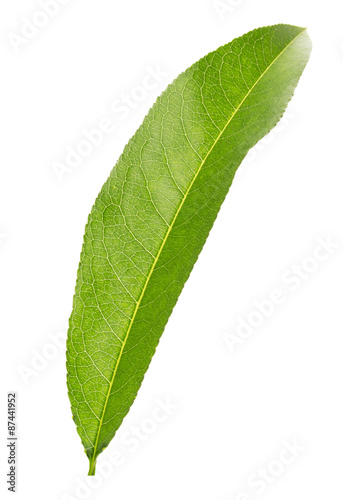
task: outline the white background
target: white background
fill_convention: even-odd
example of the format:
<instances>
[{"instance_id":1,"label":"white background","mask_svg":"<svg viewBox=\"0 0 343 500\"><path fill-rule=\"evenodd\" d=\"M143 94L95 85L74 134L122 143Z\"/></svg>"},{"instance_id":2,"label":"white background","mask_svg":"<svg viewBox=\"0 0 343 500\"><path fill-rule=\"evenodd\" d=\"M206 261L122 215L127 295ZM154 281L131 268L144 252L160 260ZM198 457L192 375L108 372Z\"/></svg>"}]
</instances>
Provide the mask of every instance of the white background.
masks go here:
<instances>
[{"instance_id":1,"label":"white background","mask_svg":"<svg viewBox=\"0 0 343 500\"><path fill-rule=\"evenodd\" d=\"M342 498L343 394L343 293L342 100L343 54L342 9L339 0L316 1L222 0L226 11L220 15L213 0L132 0L128 2L70 0L16 52L7 35L20 35L26 18L32 20L41 9L37 0L1 3L1 145L0 219L1 313L1 489L6 492L6 394L10 389L18 392L18 499L151 499L244 500L258 498L260 490L249 485L249 478L265 467L275 472L260 498L283 500ZM112 451L119 450L123 461L100 484L90 483L90 490L85 489L88 463L72 420L65 382L65 348L51 350L51 334L66 334L85 222L96 196L125 145L160 92L183 70L208 52L254 28L281 22L307 27L313 42L313 53L283 123L242 164L205 247L171 317L137 399L116 437L97 462L107 461ZM60 182L53 168L54 162L65 163L67 147L76 148L85 130L96 129L103 118L111 119L115 130ZM282 290L285 301L231 353L225 340L228 333L236 336L238 323L256 310L256 301L267 299L275 288ZM167 73L124 118L110 106L124 94L137 95L150 67ZM341 244L300 281L296 291L285 280L294 265L310 264L319 238ZM293 462L280 469L279 456L286 440L303 448ZM159 401L168 398L176 407L161 424L151 420ZM122 441L124 434L134 432L134 426L152 429L150 436L144 431L136 451ZM23 369L33 370L25 380Z\"/></svg>"}]
</instances>

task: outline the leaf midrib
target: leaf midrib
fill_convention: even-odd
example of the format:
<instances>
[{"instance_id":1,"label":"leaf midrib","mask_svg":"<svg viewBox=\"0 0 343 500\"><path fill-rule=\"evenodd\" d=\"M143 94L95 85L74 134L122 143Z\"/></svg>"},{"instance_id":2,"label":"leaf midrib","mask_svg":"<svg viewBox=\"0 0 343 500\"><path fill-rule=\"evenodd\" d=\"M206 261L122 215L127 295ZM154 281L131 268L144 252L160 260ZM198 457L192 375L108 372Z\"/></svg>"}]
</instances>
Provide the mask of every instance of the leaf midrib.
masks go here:
<instances>
[{"instance_id":1,"label":"leaf midrib","mask_svg":"<svg viewBox=\"0 0 343 500\"><path fill-rule=\"evenodd\" d=\"M185 193L183 198L168 229L152 265L140 296L138 300L126 334L122 344L121 348L110 383L104 406L98 428L93 454L90 460L91 467L96 457L96 453L102 426L105 413L117 371L126 343L134 322L141 303L151 277L171 231L193 185L206 161L227 128L251 93L264 76L280 57L305 30L304 29L294 37L268 66L252 86L240 103L221 131L218 135L205 157L202 161L189 186Z\"/></svg>"}]
</instances>

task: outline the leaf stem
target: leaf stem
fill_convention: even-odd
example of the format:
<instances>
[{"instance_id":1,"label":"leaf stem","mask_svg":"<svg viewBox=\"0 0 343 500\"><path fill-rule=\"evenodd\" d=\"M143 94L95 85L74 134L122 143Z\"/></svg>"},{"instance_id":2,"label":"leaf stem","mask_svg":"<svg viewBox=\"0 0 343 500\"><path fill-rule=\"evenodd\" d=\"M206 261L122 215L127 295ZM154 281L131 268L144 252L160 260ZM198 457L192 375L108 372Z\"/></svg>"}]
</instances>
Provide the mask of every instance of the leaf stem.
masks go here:
<instances>
[{"instance_id":1,"label":"leaf stem","mask_svg":"<svg viewBox=\"0 0 343 500\"><path fill-rule=\"evenodd\" d=\"M92 457L90 460L90 462L88 474L89 476L93 476L95 475L96 465L96 458Z\"/></svg>"}]
</instances>

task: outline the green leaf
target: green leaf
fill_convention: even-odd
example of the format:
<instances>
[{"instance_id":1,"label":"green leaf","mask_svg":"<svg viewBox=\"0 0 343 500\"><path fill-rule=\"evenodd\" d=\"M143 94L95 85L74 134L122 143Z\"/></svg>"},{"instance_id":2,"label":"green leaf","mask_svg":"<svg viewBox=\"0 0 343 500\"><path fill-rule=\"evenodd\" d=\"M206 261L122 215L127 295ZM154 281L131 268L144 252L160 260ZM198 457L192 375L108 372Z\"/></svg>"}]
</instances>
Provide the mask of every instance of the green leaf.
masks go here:
<instances>
[{"instance_id":1,"label":"green leaf","mask_svg":"<svg viewBox=\"0 0 343 500\"><path fill-rule=\"evenodd\" d=\"M67 342L68 387L73 416L90 464L89 474L94 474L96 458L112 439L133 402L172 310L204 244L234 177L235 172L250 148L274 127L282 115L309 58L311 43L304 29L287 25L276 25L255 30L208 54L179 76L158 99L125 149L102 189L91 211L85 233Z\"/></svg>"}]
</instances>

